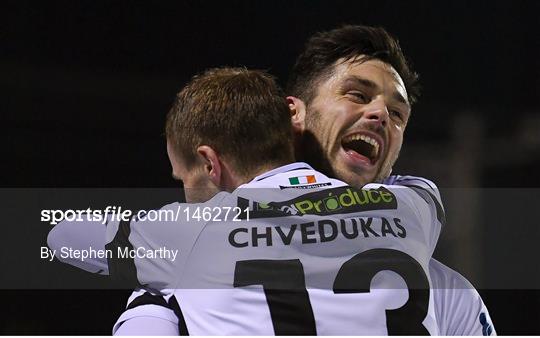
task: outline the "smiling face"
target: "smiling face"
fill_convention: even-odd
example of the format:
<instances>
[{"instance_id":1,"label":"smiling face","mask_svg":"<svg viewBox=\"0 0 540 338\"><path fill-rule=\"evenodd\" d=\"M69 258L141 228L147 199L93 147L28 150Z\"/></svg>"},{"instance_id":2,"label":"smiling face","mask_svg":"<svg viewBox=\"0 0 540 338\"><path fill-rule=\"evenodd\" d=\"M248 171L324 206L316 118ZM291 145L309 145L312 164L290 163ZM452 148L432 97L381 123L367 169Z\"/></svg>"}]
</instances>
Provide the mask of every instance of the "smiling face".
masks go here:
<instances>
[{"instance_id":1,"label":"smiling face","mask_svg":"<svg viewBox=\"0 0 540 338\"><path fill-rule=\"evenodd\" d=\"M303 131L305 136L302 150L307 161L314 164L324 171L354 186L360 187L368 183L381 180L390 174L392 166L397 159L403 140L403 135L410 113L410 105L407 100L407 93L402 80L393 67L377 59L363 61L345 61L339 60L333 68L331 75L320 81L314 98L305 108Z\"/></svg>"}]
</instances>

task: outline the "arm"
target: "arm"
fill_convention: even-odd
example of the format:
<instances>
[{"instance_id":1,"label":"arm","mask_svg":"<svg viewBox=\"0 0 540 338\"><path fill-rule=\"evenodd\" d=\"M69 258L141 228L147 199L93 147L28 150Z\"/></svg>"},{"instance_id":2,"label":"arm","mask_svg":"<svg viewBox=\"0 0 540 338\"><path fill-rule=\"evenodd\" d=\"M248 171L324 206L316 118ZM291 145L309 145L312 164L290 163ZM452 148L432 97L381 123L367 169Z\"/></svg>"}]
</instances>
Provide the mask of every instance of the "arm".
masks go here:
<instances>
[{"instance_id":1,"label":"arm","mask_svg":"<svg viewBox=\"0 0 540 338\"><path fill-rule=\"evenodd\" d=\"M453 336L457 335L461 336L465 335L469 336L496 335L496 332L487 309L476 289L470 283L467 279L460 274L432 258L429 265L430 275L433 285L433 292L437 321L440 328L440 334L443 335Z\"/></svg>"},{"instance_id":2,"label":"arm","mask_svg":"<svg viewBox=\"0 0 540 338\"><path fill-rule=\"evenodd\" d=\"M179 335L178 318L169 304L162 295L155 295L143 290L138 290L133 292L128 301L127 307L115 324L113 328L113 335Z\"/></svg>"},{"instance_id":3,"label":"arm","mask_svg":"<svg viewBox=\"0 0 540 338\"><path fill-rule=\"evenodd\" d=\"M118 328L112 334L116 336L137 336L141 335L148 336L179 336L177 324L165 319L148 315L141 315L126 320L119 324Z\"/></svg>"},{"instance_id":4,"label":"arm","mask_svg":"<svg viewBox=\"0 0 540 338\"><path fill-rule=\"evenodd\" d=\"M102 250L108 254L101 259L97 256L87 258L55 256L63 262L93 273L99 273L108 275L130 287L142 285L150 289L158 290L170 287L176 280L176 272L183 261L187 256L192 245L205 222L184 222L179 211L183 208L181 204L175 202L165 206L160 210L165 211L164 215L173 215L172 219L158 220L150 220L134 218L120 221L111 218L104 224L99 221L63 221L56 225L50 232L48 236L48 243L49 247L59 253L64 246L76 250ZM208 204L192 204L191 206L205 206ZM179 214L178 220L173 216ZM168 255L161 255L164 251ZM152 254L146 255L147 251Z\"/></svg>"},{"instance_id":5,"label":"arm","mask_svg":"<svg viewBox=\"0 0 540 338\"><path fill-rule=\"evenodd\" d=\"M72 257L61 258L59 252L64 248L71 248L75 250L88 250L91 248L97 250L104 250L106 242L106 225L98 221L85 221L81 222L75 221L62 221L55 226L49 233L47 239L48 246L52 249L56 251L56 258L60 261L93 273L108 274L108 266L106 258L92 257L83 260Z\"/></svg>"}]
</instances>

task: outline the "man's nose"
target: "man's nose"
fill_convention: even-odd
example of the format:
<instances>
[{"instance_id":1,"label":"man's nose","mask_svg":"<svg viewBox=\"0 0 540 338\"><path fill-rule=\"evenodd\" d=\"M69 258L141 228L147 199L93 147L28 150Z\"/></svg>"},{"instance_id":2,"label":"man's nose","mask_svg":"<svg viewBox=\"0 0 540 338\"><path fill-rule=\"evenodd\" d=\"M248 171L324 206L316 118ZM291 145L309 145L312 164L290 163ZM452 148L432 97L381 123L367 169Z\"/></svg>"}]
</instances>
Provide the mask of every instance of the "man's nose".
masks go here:
<instances>
[{"instance_id":1,"label":"man's nose","mask_svg":"<svg viewBox=\"0 0 540 338\"><path fill-rule=\"evenodd\" d=\"M365 107L364 115L363 117L368 120L372 123L379 124L383 127L386 127L389 117L389 113L385 103L381 99L376 101L372 101L369 105Z\"/></svg>"}]
</instances>

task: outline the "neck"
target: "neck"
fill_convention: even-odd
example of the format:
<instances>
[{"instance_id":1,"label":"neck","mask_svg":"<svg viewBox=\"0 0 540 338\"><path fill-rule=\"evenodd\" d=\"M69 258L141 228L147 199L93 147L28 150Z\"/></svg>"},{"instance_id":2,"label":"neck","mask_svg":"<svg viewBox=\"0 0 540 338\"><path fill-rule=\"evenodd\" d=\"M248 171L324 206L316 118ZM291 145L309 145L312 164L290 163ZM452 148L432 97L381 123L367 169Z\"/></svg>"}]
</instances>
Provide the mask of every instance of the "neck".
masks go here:
<instances>
[{"instance_id":1,"label":"neck","mask_svg":"<svg viewBox=\"0 0 540 338\"><path fill-rule=\"evenodd\" d=\"M293 161L286 161L286 162L270 164L257 167L258 168L252 171L247 175L242 183L246 183L254 179L254 178L267 172L282 166L293 163Z\"/></svg>"},{"instance_id":2,"label":"neck","mask_svg":"<svg viewBox=\"0 0 540 338\"><path fill-rule=\"evenodd\" d=\"M235 190L239 186L246 183L251 181L256 177L269 171L279 167L294 162L292 161L278 162L280 163L267 164L259 166L251 170L247 174L243 175L235 174L234 171L228 171L228 174L222 185L225 190L231 192Z\"/></svg>"}]
</instances>

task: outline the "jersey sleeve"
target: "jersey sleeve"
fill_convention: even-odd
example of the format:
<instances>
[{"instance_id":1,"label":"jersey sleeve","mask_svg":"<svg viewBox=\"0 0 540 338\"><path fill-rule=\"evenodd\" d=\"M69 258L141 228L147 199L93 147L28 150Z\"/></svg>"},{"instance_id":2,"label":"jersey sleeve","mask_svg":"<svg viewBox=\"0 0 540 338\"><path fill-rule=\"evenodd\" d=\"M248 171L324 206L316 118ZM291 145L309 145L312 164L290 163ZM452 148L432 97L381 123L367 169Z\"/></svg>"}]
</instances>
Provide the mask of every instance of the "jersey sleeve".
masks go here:
<instances>
[{"instance_id":1,"label":"jersey sleeve","mask_svg":"<svg viewBox=\"0 0 540 338\"><path fill-rule=\"evenodd\" d=\"M173 220L163 221L159 219L148 219L146 214L138 214L129 220L120 222L116 225L107 228L106 239L106 248L111 254L108 260L108 264L110 275L124 286L129 287L138 287L145 286L155 290L163 289L171 282L173 267L173 263L161 256L155 254L149 255L159 249L177 252L179 245L170 243L167 238L178 238L182 226ZM180 209L182 204L174 203L159 210L167 210Z\"/></svg>"},{"instance_id":2,"label":"jersey sleeve","mask_svg":"<svg viewBox=\"0 0 540 338\"><path fill-rule=\"evenodd\" d=\"M114 226L115 221L108 218L104 221L63 221L57 224L49 233L47 239L47 243L50 249L55 250L55 257L60 261L74 266L92 273L108 274L107 258L96 255L83 259L74 257L73 255L61 255L62 250L70 249L75 250L105 250L105 244L106 240L105 236L107 226Z\"/></svg>"},{"instance_id":3,"label":"jersey sleeve","mask_svg":"<svg viewBox=\"0 0 540 338\"><path fill-rule=\"evenodd\" d=\"M452 336L486 336L497 335L488 311L478 292L465 277L434 259L431 259L429 266L430 276L432 282L436 316L441 335Z\"/></svg>"},{"instance_id":4,"label":"jersey sleeve","mask_svg":"<svg viewBox=\"0 0 540 338\"><path fill-rule=\"evenodd\" d=\"M409 188L418 194L432 209L433 216L440 225L445 226L446 218L441 196L438 187L431 181L424 178L412 176L407 176L393 175L385 179L382 183L386 185L401 186Z\"/></svg>"},{"instance_id":5,"label":"jersey sleeve","mask_svg":"<svg viewBox=\"0 0 540 338\"><path fill-rule=\"evenodd\" d=\"M116 336L179 336L177 324L164 318L143 314L139 315L141 316L134 316L123 321L113 333Z\"/></svg>"},{"instance_id":6,"label":"jersey sleeve","mask_svg":"<svg viewBox=\"0 0 540 338\"><path fill-rule=\"evenodd\" d=\"M160 294L153 294L145 290L140 289L133 292L128 301L126 309L117 320L113 327L112 335L179 335L179 320L172 302L164 296Z\"/></svg>"},{"instance_id":7,"label":"jersey sleeve","mask_svg":"<svg viewBox=\"0 0 540 338\"><path fill-rule=\"evenodd\" d=\"M189 208L189 213L216 205L222 196L202 204L173 203L165 206L158 210L137 216L128 221L123 221L118 224L107 228L107 241L106 248L113 253L108 260L109 271L111 275L125 286L132 287L142 287L153 290L169 289L174 288L181 275L182 267L187 260L198 235L207 222L202 219L191 219L187 222L185 210Z\"/></svg>"}]
</instances>

